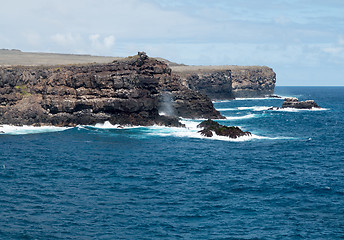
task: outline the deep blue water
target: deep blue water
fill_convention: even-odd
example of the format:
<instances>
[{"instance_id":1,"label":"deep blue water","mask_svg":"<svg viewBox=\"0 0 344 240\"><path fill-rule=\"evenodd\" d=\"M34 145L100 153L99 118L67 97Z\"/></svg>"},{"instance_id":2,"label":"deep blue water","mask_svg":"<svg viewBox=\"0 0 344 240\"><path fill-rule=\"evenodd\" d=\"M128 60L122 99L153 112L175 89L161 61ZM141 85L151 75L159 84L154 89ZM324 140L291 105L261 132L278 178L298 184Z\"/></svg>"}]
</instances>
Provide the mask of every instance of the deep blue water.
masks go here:
<instances>
[{"instance_id":1,"label":"deep blue water","mask_svg":"<svg viewBox=\"0 0 344 240\"><path fill-rule=\"evenodd\" d=\"M195 138L195 131L175 133L176 129L148 128L109 129L105 128L83 127L69 129L64 131L17 135L19 131L0 135L0 239L344 239L344 87L276 87L276 93L285 96L295 96L302 100L313 99L325 110L317 111L266 111L268 106L281 106L283 99L239 100L213 103L229 119L220 123L231 125L237 125L257 136L244 141L226 141Z\"/></svg>"}]
</instances>

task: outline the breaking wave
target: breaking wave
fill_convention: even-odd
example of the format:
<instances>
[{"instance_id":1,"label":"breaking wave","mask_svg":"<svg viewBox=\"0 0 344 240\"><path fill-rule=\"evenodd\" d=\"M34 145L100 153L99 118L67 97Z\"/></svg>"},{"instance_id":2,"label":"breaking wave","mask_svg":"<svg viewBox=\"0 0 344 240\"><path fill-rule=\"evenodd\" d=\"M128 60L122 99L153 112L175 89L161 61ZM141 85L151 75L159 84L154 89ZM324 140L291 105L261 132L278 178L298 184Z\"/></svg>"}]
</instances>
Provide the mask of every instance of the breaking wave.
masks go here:
<instances>
[{"instance_id":1,"label":"breaking wave","mask_svg":"<svg viewBox=\"0 0 344 240\"><path fill-rule=\"evenodd\" d=\"M281 108L279 109L274 109L270 111L274 111L289 112L297 112L312 111L326 111L330 109L324 108L317 108L305 109L289 108Z\"/></svg>"},{"instance_id":2,"label":"breaking wave","mask_svg":"<svg viewBox=\"0 0 344 240\"><path fill-rule=\"evenodd\" d=\"M274 107L272 106L249 106L251 107L246 107L228 108L217 108L218 111L245 111L249 110L252 111L268 111L266 110L273 111L291 112L310 111L326 111L330 109L325 108L321 108L303 109L292 108L288 108L270 109Z\"/></svg>"},{"instance_id":3,"label":"breaking wave","mask_svg":"<svg viewBox=\"0 0 344 240\"><path fill-rule=\"evenodd\" d=\"M24 125L22 126L4 125L0 125L0 134L15 135L34 134L42 133L55 132L64 131L71 128L72 127L65 127L45 126L40 126L40 127Z\"/></svg>"},{"instance_id":4,"label":"breaking wave","mask_svg":"<svg viewBox=\"0 0 344 240\"><path fill-rule=\"evenodd\" d=\"M249 115L239 116L226 116L226 119L229 120L237 120L246 119L257 118L262 117L262 115L254 114L247 114Z\"/></svg>"}]
</instances>

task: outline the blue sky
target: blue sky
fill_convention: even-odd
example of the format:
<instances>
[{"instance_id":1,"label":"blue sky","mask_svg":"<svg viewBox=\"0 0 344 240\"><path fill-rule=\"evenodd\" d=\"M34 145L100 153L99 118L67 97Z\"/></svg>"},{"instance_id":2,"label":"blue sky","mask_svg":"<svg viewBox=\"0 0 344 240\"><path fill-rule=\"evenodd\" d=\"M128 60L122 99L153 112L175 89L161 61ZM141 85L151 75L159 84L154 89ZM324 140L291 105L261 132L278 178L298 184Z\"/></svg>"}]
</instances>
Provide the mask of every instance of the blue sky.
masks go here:
<instances>
[{"instance_id":1,"label":"blue sky","mask_svg":"<svg viewBox=\"0 0 344 240\"><path fill-rule=\"evenodd\" d=\"M145 51L151 56L160 56L176 62L194 65L266 65L272 67L277 74L277 85L285 85L344 86L344 0L172 0L49 0L15 0L7 1L1 0L0 29L0 48L18 49L25 51L91 54L95 55L122 56L134 55L139 51Z\"/></svg>"}]
</instances>

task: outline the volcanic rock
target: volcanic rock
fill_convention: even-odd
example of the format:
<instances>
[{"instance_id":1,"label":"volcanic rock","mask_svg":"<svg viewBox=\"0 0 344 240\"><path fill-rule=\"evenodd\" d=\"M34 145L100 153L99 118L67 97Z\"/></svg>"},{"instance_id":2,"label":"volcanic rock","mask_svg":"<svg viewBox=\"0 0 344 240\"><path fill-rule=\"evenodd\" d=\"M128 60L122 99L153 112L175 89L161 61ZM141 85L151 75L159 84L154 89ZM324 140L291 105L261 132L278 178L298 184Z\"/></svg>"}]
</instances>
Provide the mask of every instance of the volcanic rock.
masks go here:
<instances>
[{"instance_id":1,"label":"volcanic rock","mask_svg":"<svg viewBox=\"0 0 344 240\"><path fill-rule=\"evenodd\" d=\"M185 84L191 88L209 96L212 100L225 99L244 98L263 97L273 94L276 80L276 74L271 68L263 66L234 66L230 65L220 66L182 66L171 66L173 72L180 75Z\"/></svg>"},{"instance_id":2,"label":"volcanic rock","mask_svg":"<svg viewBox=\"0 0 344 240\"><path fill-rule=\"evenodd\" d=\"M314 101L314 100L299 101L297 98L285 98L285 99L282 105L282 108L288 108L305 109L320 108Z\"/></svg>"},{"instance_id":3,"label":"volcanic rock","mask_svg":"<svg viewBox=\"0 0 344 240\"><path fill-rule=\"evenodd\" d=\"M9 66L0 68L0 124L27 125L37 125L74 126L79 124L88 125L108 121L113 124L130 125L153 125L182 126L177 117L208 118L221 118L220 113L215 110L210 99L200 93L193 91L183 84L179 77L171 73L171 69L164 63L149 57L142 51L138 55L118 60L105 64L63 65L51 66ZM167 91L171 96L171 105L175 112L174 116L159 116L162 96Z\"/></svg>"},{"instance_id":4,"label":"volcanic rock","mask_svg":"<svg viewBox=\"0 0 344 240\"><path fill-rule=\"evenodd\" d=\"M222 125L212 120L208 119L208 120L202 122L196 127L200 128L204 128L198 132L207 137L212 137L213 135L213 131L216 135L221 136L226 136L230 138L237 138L243 136L250 136L251 134L250 132L246 131L247 132L242 131L239 127L233 126L230 127Z\"/></svg>"}]
</instances>

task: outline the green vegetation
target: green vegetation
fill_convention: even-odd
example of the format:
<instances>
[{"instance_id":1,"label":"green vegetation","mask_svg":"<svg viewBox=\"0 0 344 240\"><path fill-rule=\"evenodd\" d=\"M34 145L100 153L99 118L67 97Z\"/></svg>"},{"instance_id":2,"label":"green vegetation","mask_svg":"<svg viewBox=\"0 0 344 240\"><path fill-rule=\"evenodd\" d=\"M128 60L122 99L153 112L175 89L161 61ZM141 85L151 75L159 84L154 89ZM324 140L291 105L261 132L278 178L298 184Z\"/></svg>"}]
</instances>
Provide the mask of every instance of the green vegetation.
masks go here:
<instances>
[{"instance_id":1,"label":"green vegetation","mask_svg":"<svg viewBox=\"0 0 344 240\"><path fill-rule=\"evenodd\" d=\"M19 90L21 95L25 97L25 96L29 96L32 94L28 92L27 91L27 86L25 85L18 85L20 86L15 86L16 89Z\"/></svg>"}]
</instances>

